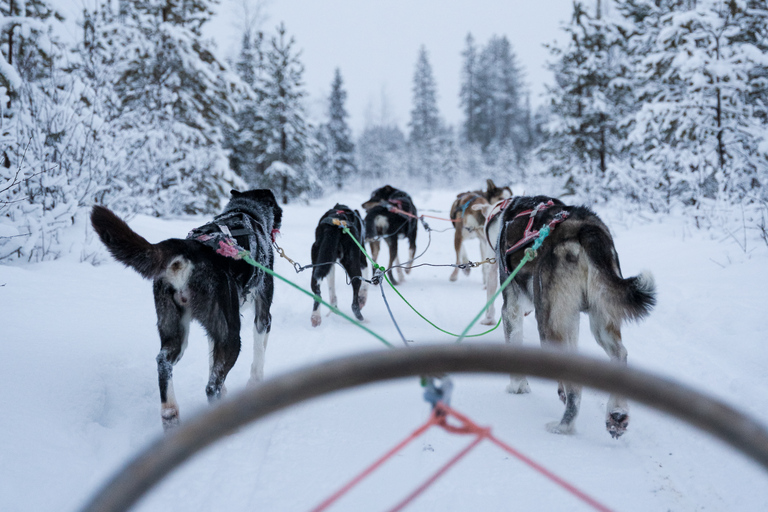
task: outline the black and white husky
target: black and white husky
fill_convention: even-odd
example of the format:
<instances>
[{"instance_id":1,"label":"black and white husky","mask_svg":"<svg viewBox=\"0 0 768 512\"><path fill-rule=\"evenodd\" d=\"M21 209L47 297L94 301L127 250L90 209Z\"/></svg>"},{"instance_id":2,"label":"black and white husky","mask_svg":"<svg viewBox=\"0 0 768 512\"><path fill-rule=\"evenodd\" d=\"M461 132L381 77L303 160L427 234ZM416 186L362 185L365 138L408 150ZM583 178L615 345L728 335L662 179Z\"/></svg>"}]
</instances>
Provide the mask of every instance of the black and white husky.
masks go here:
<instances>
[{"instance_id":1,"label":"black and white husky","mask_svg":"<svg viewBox=\"0 0 768 512\"><path fill-rule=\"evenodd\" d=\"M406 265L405 274L410 273L416 250L416 238L418 227L418 217L417 210L410 196L406 193L393 187L387 185L373 191L369 200L363 203L362 207L366 210L365 224L366 238L369 243L373 260L377 261L380 248L380 240L384 239L388 246L389 252L389 264L387 268L392 268L393 264L397 265L398 276L400 281L404 279L402 270L399 265L398 248L398 237L408 238L409 246L409 259ZM390 270L389 276L393 283L398 284Z\"/></svg>"},{"instance_id":2,"label":"black and white husky","mask_svg":"<svg viewBox=\"0 0 768 512\"><path fill-rule=\"evenodd\" d=\"M242 249L254 260L271 269L274 261L271 242L272 234L280 228L282 212L271 190L253 190L242 193L234 190L223 213L215 217L213 222L192 231L186 239L168 239L153 245L136 233L121 219L104 206L94 206L90 217L93 227L114 258L138 271L145 278L152 279L161 348L157 358L163 427L167 430L179 423L179 409L172 386L172 367L180 360L187 345L190 321L194 319L200 322L207 332L210 345L210 373L206 391L209 401L219 398L226 392L224 381L236 361L241 348L240 331L240 307L246 299L252 299L255 308L254 355L251 371L251 382L255 383L263 379L264 354L271 325L270 308L273 296L273 280L270 275L252 266L242 259Z\"/></svg>"},{"instance_id":3,"label":"black and white husky","mask_svg":"<svg viewBox=\"0 0 768 512\"><path fill-rule=\"evenodd\" d=\"M311 283L312 292L320 296L320 281L327 277L330 305L337 306L337 299L334 280L336 261L340 263L350 278L353 292L352 310L358 320L364 320L360 311L365 304L367 297L367 282L363 281L363 274L367 272L367 262L364 255L353 239L342 231L342 226L348 227L352 235L362 244L364 239L363 223L359 213L345 205L337 203L334 207L323 214L315 231L315 240L311 249L311 260L313 265ZM321 324L320 303L315 300L311 317L311 324L316 327Z\"/></svg>"},{"instance_id":4,"label":"black and white husky","mask_svg":"<svg viewBox=\"0 0 768 512\"><path fill-rule=\"evenodd\" d=\"M502 315L506 342L519 345L523 342L523 316L534 309L542 346L571 351L577 350L580 313L585 312L589 317L591 330L596 340L613 361L626 364L627 352L622 343L621 326L625 320L638 320L648 315L655 303L655 286L652 275L648 272L626 279L622 277L619 261L609 229L589 207L568 206L556 199L543 196L530 197L516 197L498 204L487 214L486 235L496 252L500 273L499 279L502 284L524 257L524 250L532 245L542 227L548 226L551 231L538 251L537 257L524 265L508 287L504 289ZM565 411L561 420L548 425L549 430L556 433L571 433L580 406L581 386L566 382L558 382L558 395L565 404ZM629 420L628 404L624 398L611 394L607 405L606 429L616 439L626 431ZM527 393L531 391L525 376L513 375L507 390L511 393Z\"/></svg>"}]
</instances>

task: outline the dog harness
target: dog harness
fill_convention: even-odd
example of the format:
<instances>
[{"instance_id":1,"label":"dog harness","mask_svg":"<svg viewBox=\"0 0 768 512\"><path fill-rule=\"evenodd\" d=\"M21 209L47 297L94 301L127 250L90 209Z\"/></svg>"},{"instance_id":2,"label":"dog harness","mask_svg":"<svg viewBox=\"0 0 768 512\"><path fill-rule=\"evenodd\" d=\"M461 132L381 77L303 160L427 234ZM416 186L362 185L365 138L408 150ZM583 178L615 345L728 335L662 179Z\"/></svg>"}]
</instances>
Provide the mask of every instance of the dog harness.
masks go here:
<instances>
[{"instance_id":1,"label":"dog harness","mask_svg":"<svg viewBox=\"0 0 768 512\"><path fill-rule=\"evenodd\" d=\"M249 255L253 260L258 261L262 260L259 254L260 245L258 241L257 229L262 232L266 231L262 225L254 220L246 213L236 210L231 210L215 217L213 221L190 231L186 239L192 239L210 247L218 254L238 260L243 259L243 255ZM254 287L257 279L262 273L255 269L242 291L244 296ZM248 237L247 249L238 244L236 237ZM274 242L275 236L280 230L273 229L270 234L270 238Z\"/></svg>"},{"instance_id":2,"label":"dog harness","mask_svg":"<svg viewBox=\"0 0 768 512\"><path fill-rule=\"evenodd\" d=\"M463 218L467 209L469 206L475 199L484 197L476 193L473 193L471 198L462 205L460 209L461 213L461 217Z\"/></svg>"},{"instance_id":3,"label":"dog harness","mask_svg":"<svg viewBox=\"0 0 768 512\"><path fill-rule=\"evenodd\" d=\"M340 227L346 227L350 229L351 233L357 240L365 240L365 225L362 219L358 213L350 209L336 209L331 216L326 217L320 222ZM360 222L361 231L359 234L356 225L348 220L349 216L355 217Z\"/></svg>"},{"instance_id":4,"label":"dog harness","mask_svg":"<svg viewBox=\"0 0 768 512\"><path fill-rule=\"evenodd\" d=\"M503 212L506 207L512 202L513 198L510 197L501 201L497 202L493 207L486 218L484 229L486 239L491 247L495 249L495 243L490 239L488 230L491 222L496 217Z\"/></svg>"},{"instance_id":5,"label":"dog harness","mask_svg":"<svg viewBox=\"0 0 768 512\"><path fill-rule=\"evenodd\" d=\"M554 202L550 200L545 203L543 201L533 209L524 211L517 214L512 220L528 215L529 219L522 239L508 249L505 254L508 255L516 251L525 245L537 238L541 230L533 230L532 227L537 214L555 205ZM558 224L568 218L569 214L567 211L563 210L556 214L554 218L547 224L550 230Z\"/></svg>"}]
</instances>

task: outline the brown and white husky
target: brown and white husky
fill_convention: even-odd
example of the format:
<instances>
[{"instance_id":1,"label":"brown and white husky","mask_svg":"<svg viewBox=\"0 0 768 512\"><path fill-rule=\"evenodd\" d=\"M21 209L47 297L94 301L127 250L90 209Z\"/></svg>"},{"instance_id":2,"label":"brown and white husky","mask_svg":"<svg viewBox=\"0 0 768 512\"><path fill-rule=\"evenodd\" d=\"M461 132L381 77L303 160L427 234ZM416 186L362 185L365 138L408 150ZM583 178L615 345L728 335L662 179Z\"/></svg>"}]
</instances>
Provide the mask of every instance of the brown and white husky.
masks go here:
<instances>
[{"instance_id":1,"label":"brown and white husky","mask_svg":"<svg viewBox=\"0 0 768 512\"><path fill-rule=\"evenodd\" d=\"M523 341L523 316L534 310L542 346L568 351L577 351L580 315L583 311L589 316L590 328L597 342L615 362L626 364L627 354L621 338L621 324L628 320L639 320L648 315L657 300L653 276L648 271L631 278L622 278L618 257L609 229L593 211L583 206L569 206L554 198L543 196L515 197L487 210L486 238L495 249L500 271L499 280L502 284L524 257L525 249L532 245L542 227L549 226L551 231L537 252L537 257L524 265L508 287L504 288L502 316L506 343L521 345ZM547 426L551 432L567 434L572 432L580 404L581 386L560 381L557 393L566 406L562 419ZM629 421L629 406L624 398L611 393L607 406L606 429L616 439L626 431ZM529 393L530 389L526 377L513 374L507 390L511 393Z\"/></svg>"}]
</instances>

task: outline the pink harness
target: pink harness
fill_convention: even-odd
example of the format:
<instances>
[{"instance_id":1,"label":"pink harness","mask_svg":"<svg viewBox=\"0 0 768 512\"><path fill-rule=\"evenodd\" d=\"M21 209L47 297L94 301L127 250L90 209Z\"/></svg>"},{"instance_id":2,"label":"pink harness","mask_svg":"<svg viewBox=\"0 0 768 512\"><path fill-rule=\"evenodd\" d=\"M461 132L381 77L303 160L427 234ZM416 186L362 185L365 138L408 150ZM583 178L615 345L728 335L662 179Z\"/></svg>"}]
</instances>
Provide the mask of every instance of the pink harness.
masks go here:
<instances>
[{"instance_id":1,"label":"pink harness","mask_svg":"<svg viewBox=\"0 0 768 512\"><path fill-rule=\"evenodd\" d=\"M539 236L540 230L531 230L536 215L540 212L554 206L554 202L550 200L546 203L541 203L532 210L528 210L521 212L514 217L516 219L528 215L529 219L522 239L508 249L505 254L510 254L535 239ZM568 218L569 213L564 210L560 212L547 224L551 230L556 225Z\"/></svg>"}]
</instances>

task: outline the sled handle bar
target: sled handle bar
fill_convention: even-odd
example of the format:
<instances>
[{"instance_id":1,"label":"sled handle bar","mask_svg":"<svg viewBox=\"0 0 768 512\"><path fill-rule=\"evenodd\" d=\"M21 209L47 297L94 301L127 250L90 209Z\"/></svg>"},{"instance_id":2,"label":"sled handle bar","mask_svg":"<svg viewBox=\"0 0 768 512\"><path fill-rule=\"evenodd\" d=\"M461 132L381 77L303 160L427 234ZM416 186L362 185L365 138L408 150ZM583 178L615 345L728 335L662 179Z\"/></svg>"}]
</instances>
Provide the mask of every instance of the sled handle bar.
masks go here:
<instances>
[{"instance_id":1,"label":"sled handle bar","mask_svg":"<svg viewBox=\"0 0 768 512\"><path fill-rule=\"evenodd\" d=\"M439 345L413 347L347 356L281 375L231 397L184 423L175 431L154 441L100 488L81 512L114 512L127 510L174 469L200 450L245 425L286 407L329 393L371 383L427 374L460 373L482 373L521 374L555 380L564 380L619 394L667 413L713 435L744 454L768 470L768 431L765 426L725 403L677 382L639 370L578 355L532 348L512 348L503 344Z\"/></svg>"}]
</instances>

